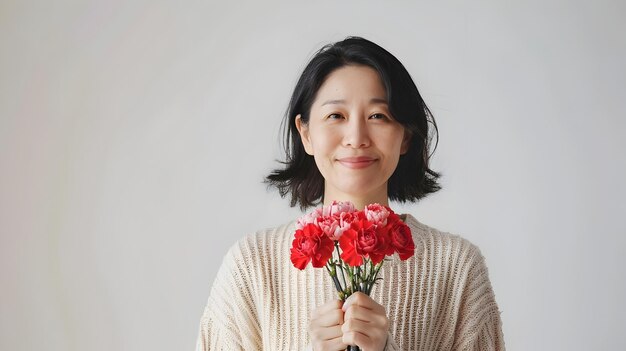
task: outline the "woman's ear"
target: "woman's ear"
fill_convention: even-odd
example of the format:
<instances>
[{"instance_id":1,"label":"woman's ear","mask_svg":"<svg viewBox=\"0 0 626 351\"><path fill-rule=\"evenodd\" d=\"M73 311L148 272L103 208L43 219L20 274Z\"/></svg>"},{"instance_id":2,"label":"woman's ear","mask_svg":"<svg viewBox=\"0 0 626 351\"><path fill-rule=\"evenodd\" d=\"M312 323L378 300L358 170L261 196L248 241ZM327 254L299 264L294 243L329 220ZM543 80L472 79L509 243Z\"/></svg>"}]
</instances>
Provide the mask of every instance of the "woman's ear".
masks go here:
<instances>
[{"instance_id":1,"label":"woman's ear","mask_svg":"<svg viewBox=\"0 0 626 351\"><path fill-rule=\"evenodd\" d=\"M401 146L401 153L399 154L403 155L407 153L410 147L410 143L412 135L412 133L407 129L404 130L404 135L403 140Z\"/></svg>"},{"instance_id":2,"label":"woman's ear","mask_svg":"<svg viewBox=\"0 0 626 351\"><path fill-rule=\"evenodd\" d=\"M295 119L295 121L296 127L299 133L305 150L307 154L312 155L313 155L308 126L308 124L302 122L301 116L302 115L298 114Z\"/></svg>"}]
</instances>

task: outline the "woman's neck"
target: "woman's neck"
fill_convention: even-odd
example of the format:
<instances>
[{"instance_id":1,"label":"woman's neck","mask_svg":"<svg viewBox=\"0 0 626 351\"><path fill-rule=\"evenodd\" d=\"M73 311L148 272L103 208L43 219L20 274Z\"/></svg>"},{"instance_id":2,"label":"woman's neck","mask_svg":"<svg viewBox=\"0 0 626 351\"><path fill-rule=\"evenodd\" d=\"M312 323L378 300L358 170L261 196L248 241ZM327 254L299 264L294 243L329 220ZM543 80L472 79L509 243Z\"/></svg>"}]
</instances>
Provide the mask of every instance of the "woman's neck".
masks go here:
<instances>
[{"instance_id":1,"label":"woman's neck","mask_svg":"<svg viewBox=\"0 0 626 351\"><path fill-rule=\"evenodd\" d=\"M347 194L325 194L324 199L324 206L330 205L334 201L341 201L343 202L348 201L354 204L355 208L358 210L363 210L367 205L375 203L386 206L390 206L385 192L384 196L369 196L361 197L351 196Z\"/></svg>"}]
</instances>

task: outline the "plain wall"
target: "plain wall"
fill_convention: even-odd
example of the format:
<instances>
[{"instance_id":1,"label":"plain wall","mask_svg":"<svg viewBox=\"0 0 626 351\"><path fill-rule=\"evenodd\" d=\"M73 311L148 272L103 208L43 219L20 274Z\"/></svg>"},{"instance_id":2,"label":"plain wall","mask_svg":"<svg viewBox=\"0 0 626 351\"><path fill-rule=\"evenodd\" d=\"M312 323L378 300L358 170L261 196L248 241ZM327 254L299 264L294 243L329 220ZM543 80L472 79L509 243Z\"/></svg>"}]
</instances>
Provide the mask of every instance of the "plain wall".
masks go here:
<instances>
[{"instance_id":1,"label":"plain wall","mask_svg":"<svg viewBox=\"0 0 626 351\"><path fill-rule=\"evenodd\" d=\"M227 248L243 235L292 220L302 213L260 182L281 160L279 128L291 91L308 58L323 45L356 34L380 43L400 59L412 75L439 125L440 137L432 167L442 173L443 190L414 205L393 205L397 212L409 212L428 225L463 236L482 248L501 312L508 350L625 350L626 243L625 162L626 6L619 2L491 1L385 3L362 1L273 3L269 2L55 1L4 1L0 8L0 350L193 350L200 319L215 273Z\"/></svg>"}]
</instances>

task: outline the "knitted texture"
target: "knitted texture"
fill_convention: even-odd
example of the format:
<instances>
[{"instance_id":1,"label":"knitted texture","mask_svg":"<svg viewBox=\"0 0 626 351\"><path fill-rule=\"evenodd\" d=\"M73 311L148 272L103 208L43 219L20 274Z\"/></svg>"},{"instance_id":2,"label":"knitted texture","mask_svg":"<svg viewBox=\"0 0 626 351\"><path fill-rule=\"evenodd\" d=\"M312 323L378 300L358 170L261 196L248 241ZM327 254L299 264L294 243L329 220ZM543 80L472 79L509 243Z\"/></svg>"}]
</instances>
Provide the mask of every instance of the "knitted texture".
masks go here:
<instances>
[{"instance_id":1,"label":"knitted texture","mask_svg":"<svg viewBox=\"0 0 626 351\"><path fill-rule=\"evenodd\" d=\"M385 350L505 350L500 315L483 256L475 245L458 236L436 230L421 223L409 214L400 216L411 229L416 248L414 256L403 262L395 255L384 263L379 275L383 279L374 287L371 297L385 308L390 322L389 337ZM227 253L214 281L200 324L196 350L311 350L307 328L313 310L327 301L337 298L333 283L325 269L308 266L302 271L294 268L289 258L295 225L293 221L276 228L263 230L239 240Z\"/></svg>"}]
</instances>

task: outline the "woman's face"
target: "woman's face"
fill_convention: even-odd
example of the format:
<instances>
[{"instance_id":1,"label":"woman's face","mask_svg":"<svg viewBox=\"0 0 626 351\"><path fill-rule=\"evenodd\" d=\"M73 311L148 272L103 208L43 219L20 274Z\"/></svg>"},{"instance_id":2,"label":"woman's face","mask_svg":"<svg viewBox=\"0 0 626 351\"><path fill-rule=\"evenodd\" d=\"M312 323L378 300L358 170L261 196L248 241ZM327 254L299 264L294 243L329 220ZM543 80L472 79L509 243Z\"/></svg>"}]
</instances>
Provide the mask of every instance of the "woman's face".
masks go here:
<instances>
[{"instance_id":1,"label":"woman's face","mask_svg":"<svg viewBox=\"0 0 626 351\"><path fill-rule=\"evenodd\" d=\"M398 164L399 156L408 150L409 136L402 125L393 119L389 111L385 90L376 71L368 66L359 66L351 65L337 69L328 76L318 91L311 108L309 124L302 123L300 114L296 118L296 126L301 135L306 152L314 157L317 166L325 180L325 201L340 200L364 204L376 202L387 204L387 182Z\"/></svg>"}]
</instances>

